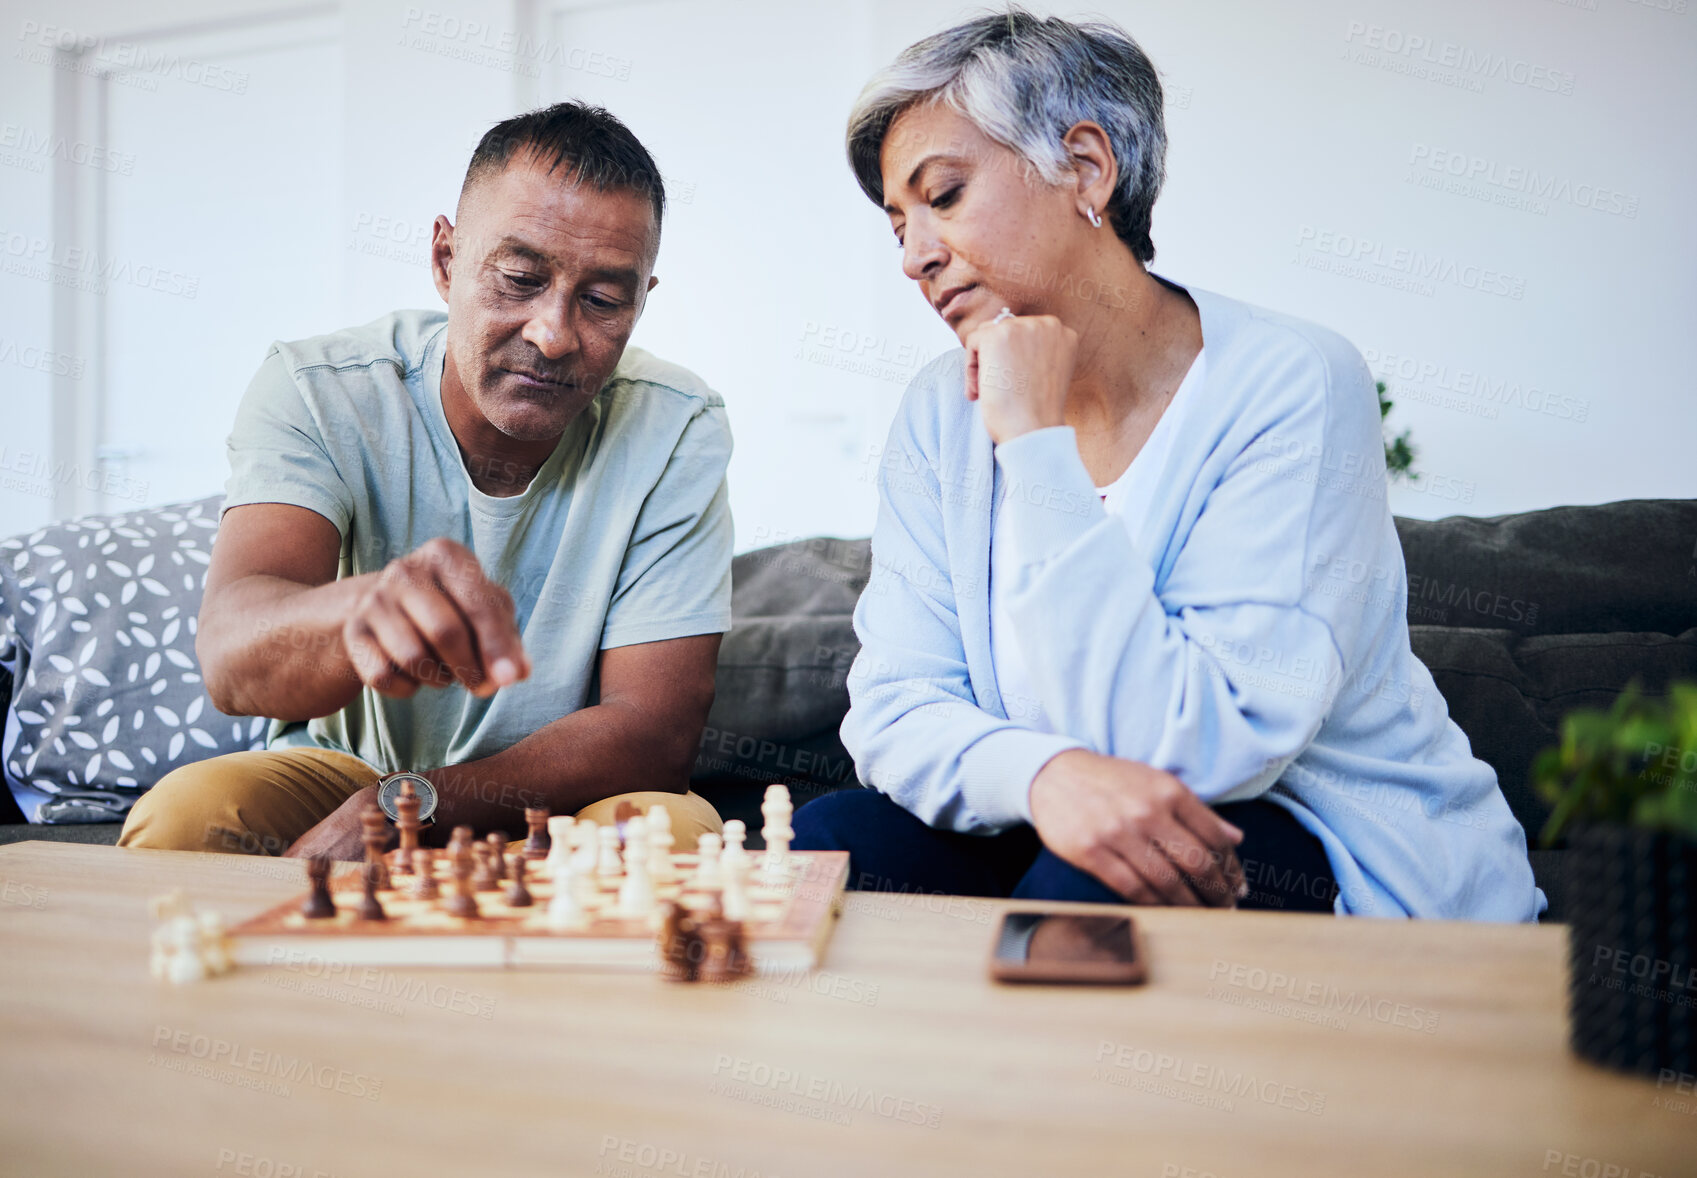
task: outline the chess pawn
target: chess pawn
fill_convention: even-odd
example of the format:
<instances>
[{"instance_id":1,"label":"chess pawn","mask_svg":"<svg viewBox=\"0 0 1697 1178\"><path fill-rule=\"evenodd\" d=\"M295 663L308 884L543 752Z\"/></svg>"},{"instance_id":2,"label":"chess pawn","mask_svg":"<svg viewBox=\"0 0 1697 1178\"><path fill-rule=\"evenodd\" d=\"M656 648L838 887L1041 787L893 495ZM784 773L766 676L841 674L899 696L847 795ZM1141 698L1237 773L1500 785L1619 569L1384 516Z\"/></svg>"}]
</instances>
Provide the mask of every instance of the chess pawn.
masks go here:
<instances>
[{"instance_id":1,"label":"chess pawn","mask_svg":"<svg viewBox=\"0 0 1697 1178\"><path fill-rule=\"evenodd\" d=\"M698 861L692 887L697 890L714 890L720 886L720 860L722 841L718 833L706 832L700 835L698 842Z\"/></svg>"},{"instance_id":2,"label":"chess pawn","mask_svg":"<svg viewBox=\"0 0 1697 1178\"><path fill-rule=\"evenodd\" d=\"M746 856L745 842L746 838L746 825L741 819L732 819L724 822L723 849L723 859L729 859Z\"/></svg>"},{"instance_id":3,"label":"chess pawn","mask_svg":"<svg viewBox=\"0 0 1697 1178\"><path fill-rule=\"evenodd\" d=\"M750 919L751 913L748 888L751 864L746 851L733 855L728 849L721 861L722 893L721 900L724 917L729 920L740 921Z\"/></svg>"},{"instance_id":4,"label":"chess pawn","mask_svg":"<svg viewBox=\"0 0 1697 1178\"><path fill-rule=\"evenodd\" d=\"M639 815L628 820L626 825L625 874L618 898L620 915L628 919L648 919L655 907L656 897L648 869L648 844L646 820Z\"/></svg>"},{"instance_id":5,"label":"chess pawn","mask_svg":"<svg viewBox=\"0 0 1697 1178\"><path fill-rule=\"evenodd\" d=\"M552 879L553 866L562 861L573 852L573 828L575 824L575 817L568 815L550 817L547 821L547 830L549 841L549 848L544 863L543 874ZM526 857L530 858L527 844Z\"/></svg>"},{"instance_id":6,"label":"chess pawn","mask_svg":"<svg viewBox=\"0 0 1697 1178\"><path fill-rule=\"evenodd\" d=\"M526 865L529 861L524 853L514 857L511 868L511 881L505 893L504 898L507 905L514 908L533 906L534 899L525 882Z\"/></svg>"},{"instance_id":7,"label":"chess pawn","mask_svg":"<svg viewBox=\"0 0 1697 1178\"><path fill-rule=\"evenodd\" d=\"M360 919L371 921L382 921L388 918L378 898L377 893L386 872L381 862L372 862L365 865L362 873L364 890L357 914Z\"/></svg>"},{"instance_id":8,"label":"chess pawn","mask_svg":"<svg viewBox=\"0 0 1697 1178\"><path fill-rule=\"evenodd\" d=\"M435 873L435 851L429 848L418 848L413 853L413 869L415 876L412 895L418 900L437 900L440 895L440 889Z\"/></svg>"},{"instance_id":9,"label":"chess pawn","mask_svg":"<svg viewBox=\"0 0 1697 1178\"><path fill-rule=\"evenodd\" d=\"M471 882L472 864L469 840L460 844L452 862L452 875L455 885L455 891L443 908L449 915L467 919L479 918L480 914ZM458 830L454 836L458 839Z\"/></svg>"},{"instance_id":10,"label":"chess pawn","mask_svg":"<svg viewBox=\"0 0 1697 1178\"><path fill-rule=\"evenodd\" d=\"M581 929L589 923L589 914L582 897L582 881L587 878L585 871L587 865L583 856L573 854L555 862L552 873L554 889L548 908L548 920L550 927L556 931L572 931Z\"/></svg>"},{"instance_id":11,"label":"chess pawn","mask_svg":"<svg viewBox=\"0 0 1697 1178\"><path fill-rule=\"evenodd\" d=\"M528 836L522 848L524 858L533 860L542 859L548 856L556 843L554 834L555 828L554 821L546 807L526 807L524 812L528 830Z\"/></svg>"},{"instance_id":12,"label":"chess pawn","mask_svg":"<svg viewBox=\"0 0 1697 1178\"><path fill-rule=\"evenodd\" d=\"M472 881L474 890L479 892L496 891L500 889L499 876L493 864L494 848L488 843L478 842L471 845L470 849L475 865L475 873Z\"/></svg>"},{"instance_id":13,"label":"chess pawn","mask_svg":"<svg viewBox=\"0 0 1697 1178\"><path fill-rule=\"evenodd\" d=\"M586 877L595 874L599 853L599 826L591 820L576 822L572 829L573 844L571 854L568 859L578 863L580 873Z\"/></svg>"},{"instance_id":14,"label":"chess pawn","mask_svg":"<svg viewBox=\"0 0 1697 1178\"><path fill-rule=\"evenodd\" d=\"M310 920L334 918L336 909L328 884L332 861L328 856L314 856L307 862L307 873L311 886L310 894L303 903L301 912L304 917Z\"/></svg>"},{"instance_id":15,"label":"chess pawn","mask_svg":"<svg viewBox=\"0 0 1697 1178\"><path fill-rule=\"evenodd\" d=\"M647 812L648 839L649 845L648 862L650 878L657 883L668 883L675 879L676 873L672 857L672 848L675 842L672 832L669 812L664 806L654 805Z\"/></svg>"},{"instance_id":16,"label":"chess pawn","mask_svg":"<svg viewBox=\"0 0 1697 1178\"><path fill-rule=\"evenodd\" d=\"M487 841L491 849L490 867L494 878L497 882L505 880L507 875L506 849L508 840L506 834L500 831L495 831L488 836Z\"/></svg>"},{"instance_id":17,"label":"chess pawn","mask_svg":"<svg viewBox=\"0 0 1697 1178\"><path fill-rule=\"evenodd\" d=\"M599 852L596 871L599 876L606 878L617 877L623 874L623 868L620 851L620 834L616 825L607 825L598 828Z\"/></svg>"}]
</instances>

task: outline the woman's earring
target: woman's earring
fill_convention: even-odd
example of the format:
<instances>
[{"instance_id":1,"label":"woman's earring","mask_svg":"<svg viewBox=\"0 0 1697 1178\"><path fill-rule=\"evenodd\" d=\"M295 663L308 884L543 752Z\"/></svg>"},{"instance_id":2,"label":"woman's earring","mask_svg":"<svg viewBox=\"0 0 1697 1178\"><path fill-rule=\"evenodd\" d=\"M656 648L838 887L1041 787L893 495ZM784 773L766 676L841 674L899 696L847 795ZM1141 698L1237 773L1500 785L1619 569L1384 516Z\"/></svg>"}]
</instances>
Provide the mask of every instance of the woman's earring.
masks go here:
<instances>
[{"instance_id":1,"label":"woman's earring","mask_svg":"<svg viewBox=\"0 0 1697 1178\"><path fill-rule=\"evenodd\" d=\"M1093 227L1100 228L1102 224L1102 220L1095 210L1093 206L1087 206L1086 216Z\"/></svg>"}]
</instances>

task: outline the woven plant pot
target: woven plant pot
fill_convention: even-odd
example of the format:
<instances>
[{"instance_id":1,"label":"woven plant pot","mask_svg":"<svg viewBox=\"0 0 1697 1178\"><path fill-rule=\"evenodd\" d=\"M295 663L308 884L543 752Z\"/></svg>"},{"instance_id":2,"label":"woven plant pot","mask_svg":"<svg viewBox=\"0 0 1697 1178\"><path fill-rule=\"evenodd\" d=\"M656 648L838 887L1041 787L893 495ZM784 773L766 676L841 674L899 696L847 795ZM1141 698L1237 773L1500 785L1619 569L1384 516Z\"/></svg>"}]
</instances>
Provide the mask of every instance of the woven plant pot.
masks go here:
<instances>
[{"instance_id":1,"label":"woven plant pot","mask_svg":"<svg viewBox=\"0 0 1697 1178\"><path fill-rule=\"evenodd\" d=\"M1571 840L1570 965L1570 1039L1573 1050L1584 1059L1612 1068L1666 1078L1666 1071L1697 1075L1697 919L1697 843L1677 834L1597 823L1576 830Z\"/></svg>"}]
</instances>

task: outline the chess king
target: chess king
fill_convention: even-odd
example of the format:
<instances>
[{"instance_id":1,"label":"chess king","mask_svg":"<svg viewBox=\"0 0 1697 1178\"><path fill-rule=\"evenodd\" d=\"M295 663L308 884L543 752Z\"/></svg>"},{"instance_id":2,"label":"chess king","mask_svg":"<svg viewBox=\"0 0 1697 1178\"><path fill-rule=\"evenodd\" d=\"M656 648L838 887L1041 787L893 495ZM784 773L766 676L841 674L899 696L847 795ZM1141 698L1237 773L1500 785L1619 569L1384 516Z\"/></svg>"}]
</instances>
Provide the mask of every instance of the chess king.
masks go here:
<instances>
[{"instance_id":1,"label":"chess king","mask_svg":"<svg viewBox=\"0 0 1697 1178\"><path fill-rule=\"evenodd\" d=\"M520 832L527 806L611 823L619 803L665 807L682 846L722 827L717 813L686 786L712 696L719 639L729 626L732 534L725 475L732 442L723 400L691 372L626 345L652 289L665 197L657 165L629 130L604 109L567 102L500 122L481 139L469 163L454 218L435 218L429 264L446 311L399 311L360 327L271 347L240 405L228 443L231 471L199 620L197 650L211 699L226 714L272 717L266 749L213 758L173 770L133 807L121 846L360 857L362 815L391 773L420 772L425 844L441 845L455 825Z\"/></svg>"}]
</instances>

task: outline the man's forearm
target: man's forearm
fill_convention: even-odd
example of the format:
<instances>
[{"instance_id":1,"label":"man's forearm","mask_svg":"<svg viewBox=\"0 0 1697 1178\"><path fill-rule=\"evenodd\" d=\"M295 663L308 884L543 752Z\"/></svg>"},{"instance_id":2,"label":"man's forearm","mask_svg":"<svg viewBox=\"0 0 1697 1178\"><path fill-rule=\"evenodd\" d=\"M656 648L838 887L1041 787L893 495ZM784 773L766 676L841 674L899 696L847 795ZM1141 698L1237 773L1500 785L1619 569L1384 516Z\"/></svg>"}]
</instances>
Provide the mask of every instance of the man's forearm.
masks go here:
<instances>
[{"instance_id":1,"label":"man's forearm","mask_svg":"<svg viewBox=\"0 0 1697 1178\"><path fill-rule=\"evenodd\" d=\"M702 724L670 721L617 702L605 702L579 710L551 723L498 754L425 773L442 795L429 842L441 846L454 825L468 825L480 834L498 829L514 834L524 829L524 808L545 806L551 814L570 814L608 795L644 790L685 793Z\"/></svg>"},{"instance_id":2,"label":"man's forearm","mask_svg":"<svg viewBox=\"0 0 1697 1178\"><path fill-rule=\"evenodd\" d=\"M263 716L284 720L305 720L336 713L357 695L362 685L342 641L343 625L370 574L311 587L276 576L254 575L220 588L213 609L203 610L196 646L212 701L225 714Z\"/></svg>"}]
</instances>

